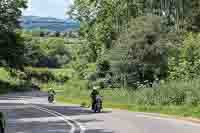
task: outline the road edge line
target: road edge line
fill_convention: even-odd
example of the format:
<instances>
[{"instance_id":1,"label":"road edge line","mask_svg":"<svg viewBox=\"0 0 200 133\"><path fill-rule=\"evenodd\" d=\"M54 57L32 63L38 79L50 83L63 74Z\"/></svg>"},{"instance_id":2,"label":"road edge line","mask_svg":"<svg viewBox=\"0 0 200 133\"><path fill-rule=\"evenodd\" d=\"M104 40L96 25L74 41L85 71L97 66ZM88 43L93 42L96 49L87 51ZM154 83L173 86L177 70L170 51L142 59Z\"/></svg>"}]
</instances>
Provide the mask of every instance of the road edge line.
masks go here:
<instances>
[{"instance_id":1,"label":"road edge line","mask_svg":"<svg viewBox=\"0 0 200 133\"><path fill-rule=\"evenodd\" d=\"M54 113L59 116L63 117L64 119L69 120L67 121L71 123L72 124L70 121L71 121L77 125L80 129L80 133L85 133L86 128L83 126L82 125L82 124L76 121L71 119L71 118L60 113L53 110L50 110L46 108L40 106L34 105L32 106L34 106L41 109Z\"/></svg>"},{"instance_id":2,"label":"road edge line","mask_svg":"<svg viewBox=\"0 0 200 133\"><path fill-rule=\"evenodd\" d=\"M62 120L66 123L71 126L71 128L70 133L74 133L75 131L75 126L70 122L68 121L70 120L68 120L62 116L59 115L51 111L38 107L39 106L32 105L33 108L39 110L50 114L60 118Z\"/></svg>"},{"instance_id":3,"label":"road edge line","mask_svg":"<svg viewBox=\"0 0 200 133\"><path fill-rule=\"evenodd\" d=\"M73 130L69 132L72 133L76 132L75 131L75 128L73 124L74 123L78 125L80 129L80 133L85 133L86 129L82 124L76 121L71 119L71 118L60 113L53 110L50 110L46 108L31 104L27 102L23 99L19 98L22 102L24 104L28 104L32 106L32 107L41 111L43 111L51 114L58 117L62 118L62 120L63 120L73 128L70 130ZM73 122L70 122L71 121Z\"/></svg>"}]
</instances>

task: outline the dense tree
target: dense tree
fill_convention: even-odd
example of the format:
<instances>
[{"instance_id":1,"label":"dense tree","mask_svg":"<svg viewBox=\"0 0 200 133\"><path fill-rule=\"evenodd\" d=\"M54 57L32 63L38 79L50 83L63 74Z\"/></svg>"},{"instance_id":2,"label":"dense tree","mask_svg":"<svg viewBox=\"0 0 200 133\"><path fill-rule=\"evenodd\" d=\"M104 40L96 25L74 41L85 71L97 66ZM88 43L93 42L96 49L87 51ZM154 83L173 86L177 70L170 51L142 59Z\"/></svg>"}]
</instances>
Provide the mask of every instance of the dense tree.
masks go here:
<instances>
[{"instance_id":1,"label":"dense tree","mask_svg":"<svg viewBox=\"0 0 200 133\"><path fill-rule=\"evenodd\" d=\"M25 66L45 67L54 68L60 68L62 67L71 61L71 55L67 48L65 44L64 44L65 42L63 38L46 38L34 37L24 34L23 36L25 45L24 50L25 50L24 53L25 59L24 57Z\"/></svg>"},{"instance_id":2,"label":"dense tree","mask_svg":"<svg viewBox=\"0 0 200 133\"><path fill-rule=\"evenodd\" d=\"M106 78L106 73L112 73L113 78L123 86L132 85L138 81L143 82L146 80L153 82L156 78L167 78L167 75L174 71L173 63L177 63L184 52L180 49L187 44L183 42L184 33L190 31L195 32L199 32L200 28L199 22L200 8L199 0L75 0L75 3L70 13L71 16L80 21L81 25L81 35L86 38L89 47L87 51L91 52L89 57L92 62L97 62L98 66L104 66L101 61L110 65L108 70L106 72L97 70L98 73L104 73L101 77ZM172 61L175 56L176 62ZM192 39L196 41L196 38Z\"/></svg>"},{"instance_id":3,"label":"dense tree","mask_svg":"<svg viewBox=\"0 0 200 133\"><path fill-rule=\"evenodd\" d=\"M166 34L162 31L161 24L161 18L154 16L144 16L142 17L137 17L134 21L130 23L130 28L120 36L118 42L108 55L108 59L110 60L111 64L111 68L114 73L118 75L121 75L120 78L122 82L127 82L127 84L131 84L138 81L141 82L147 80L151 82L157 78L161 79L165 77L167 72L167 64L168 60L167 53L167 40L164 40L163 35Z\"/></svg>"},{"instance_id":4,"label":"dense tree","mask_svg":"<svg viewBox=\"0 0 200 133\"><path fill-rule=\"evenodd\" d=\"M110 48L112 44L113 23L113 13L114 15L113 1L111 0L103 0L99 1L89 0L75 0L75 4L72 8L72 9L70 13L71 16L77 19L81 22L81 35L82 35L86 38L87 38L89 45L89 50L91 55L91 59L90 60L95 62L98 58L100 56L104 53L105 48Z\"/></svg>"},{"instance_id":5,"label":"dense tree","mask_svg":"<svg viewBox=\"0 0 200 133\"><path fill-rule=\"evenodd\" d=\"M189 33L184 39L182 47L175 48L173 54L170 55L169 62L169 67L170 79L180 79L187 80L191 79L198 78L200 73L200 52L199 53L200 45L200 36L199 34Z\"/></svg>"},{"instance_id":6,"label":"dense tree","mask_svg":"<svg viewBox=\"0 0 200 133\"><path fill-rule=\"evenodd\" d=\"M21 15L22 11L21 10L22 8L26 8L26 1L24 0L1 0L0 3L0 59L1 65L4 65L12 67L17 67L21 66L22 63L23 65L23 51L24 53L23 39L21 38L19 33L16 33L16 29L19 27L19 23L18 20Z\"/></svg>"},{"instance_id":7,"label":"dense tree","mask_svg":"<svg viewBox=\"0 0 200 133\"><path fill-rule=\"evenodd\" d=\"M196 0L192 0L195 2L190 3L190 0L148 0L150 1L142 0L114 0L116 1L110 0L75 0L75 3L71 10L70 14L73 18L78 19L81 23L81 35L87 38L88 42L90 45L91 57L93 57L92 61L96 61L105 51L105 49L109 49L113 44L114 40L118 37L119 34L128 30L129 23L135 18L142 15L153 14L157 15L162 17L162 25L165 29L166 32L175 31L182 31L186 28L185 25L186 19L193 14L195 15L199 6L196 4ZM197 21L192 19L188 19L191 21ZM192 9L196 11L191 12ZM196 8L192 8L196 6ZM197 22L196 25L197 27Z\"/></svg>"},{"instance_id":8,"label":"dense tree","mask_svg":"<svg viewBox=\"0 0 200 133\"><path fill-rule=\"evenodd\" d=\"M200 1L198 0L190 0L190 6L191 14L192 15L188 16L188 22L187 20L188 24L187 22L188 26L188 30L191 31L196 32L200 32L200 22L199 24L200 18Z\"/></svg>"}]
</instances>

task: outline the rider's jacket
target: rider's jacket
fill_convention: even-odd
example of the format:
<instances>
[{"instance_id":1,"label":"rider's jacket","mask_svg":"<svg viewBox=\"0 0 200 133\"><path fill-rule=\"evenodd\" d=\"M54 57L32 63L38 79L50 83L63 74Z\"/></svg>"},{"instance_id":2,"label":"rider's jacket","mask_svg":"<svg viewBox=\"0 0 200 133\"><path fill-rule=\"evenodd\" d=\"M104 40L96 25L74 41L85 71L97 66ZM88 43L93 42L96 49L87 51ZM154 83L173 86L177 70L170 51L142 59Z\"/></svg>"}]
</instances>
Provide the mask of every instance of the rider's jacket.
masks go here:
<instances>
[{"instance_id":1,"label":"rider's jacket","mask_svg":"<svg viewBox=\"0 0 200 133\"><path fill-rule=\"evenodd\" d=\"M96 90L93 90L91 94L91 97L94 101L96 98L96 96L100 93Z\"/></svg>"}]
</instances>

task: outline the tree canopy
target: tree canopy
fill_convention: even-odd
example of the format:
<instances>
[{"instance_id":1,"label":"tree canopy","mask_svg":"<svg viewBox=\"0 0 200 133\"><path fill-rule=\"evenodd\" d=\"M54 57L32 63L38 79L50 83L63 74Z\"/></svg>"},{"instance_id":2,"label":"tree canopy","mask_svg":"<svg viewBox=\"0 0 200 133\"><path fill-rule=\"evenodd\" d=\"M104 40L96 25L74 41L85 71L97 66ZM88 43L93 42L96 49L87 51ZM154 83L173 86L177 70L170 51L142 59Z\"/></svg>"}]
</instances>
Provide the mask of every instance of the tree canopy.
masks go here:
<instances>
[{"instance_id":1,"label":"tree canopy","mask_svg":"<svg viewBox=\"0 0 200 133\"><path fill-rule=\"evenodd\" d=\"M199 22L200 10L200 0L124 0L75 0L74 4L69 13L72 17L79 20L81 24L81 28L80 31L82 36L87 39L90 62L98 62L100 66L108 66L109 70L100 72L100 78L106 78L106 75L112 73L111 79L121 82L121 85L126 85L130 83L143 82L146 80L150 80L151 82L157 78L168 78L177 68L172 67L175 63L173 59L176 58L176 62L182 62L182 57L183 53L182 47L186 47L184 40L188 32L198 33L200 30ZM191 37L194 41L196 39L195 35ZM189 48L185 48L186 51L190 49L190 45Z\"/></svg>"},{"instance_id":2,"label":"tree canopy","mask_svg":"<svg viewBox=\"0 0 200 133\"><path fill-rule=\"evenodd\" d=\"M0 64L4 66L17 67L21 66L21 65L23 61L23 51L24 53L23 39L21 38L19 33L16 32L17 28L19 28L19 19L22 13L22 9L25 8L26 8L26 1L24 0L0 0Z\"/></svg>"}]
</instances>

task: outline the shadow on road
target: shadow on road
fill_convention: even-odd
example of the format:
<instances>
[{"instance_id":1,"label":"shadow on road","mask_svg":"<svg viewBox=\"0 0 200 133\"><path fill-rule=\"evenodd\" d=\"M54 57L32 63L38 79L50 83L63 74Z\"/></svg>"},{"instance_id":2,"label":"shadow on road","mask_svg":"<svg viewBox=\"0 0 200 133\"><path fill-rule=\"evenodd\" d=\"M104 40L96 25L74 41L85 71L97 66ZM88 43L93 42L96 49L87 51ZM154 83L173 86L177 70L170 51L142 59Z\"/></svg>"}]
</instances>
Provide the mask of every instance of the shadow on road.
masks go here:
<instances>
[{"instance_id":1,"label":"shadow on road","mask_svg":"<svg viewBox=\"0 0 200 133\"><path fill-rule=\"evenodd\" d=\"M84 120L78 119L75 120L81 123L85 123L83 124L87 123L98 122L102 122L102 120L93 119L89 119L85 120L84 118Z\"/></svg>"},{"instance_id":2,"label":"shadow on road","mask_svg":"<svg viewBox=\"0 0 200 133\"><path fill-rule=\"evenodd\" d=\"M86 133L115 133L112 131L107 131L103 129L90 129L92 130L87 130Z\"/></svg>"},{"instance_id":3,"label":"shadow on road","mask_svg":"<svg viewBox=\"0 0 200 133\"><path fill-rule=\"evenodd\" d=\"M17 108L11 111L14 113L10 113L8 117L9 117L8 123L9 125L9 130L8 128L9 133L19 132L22 133L46 133L53 132L55 131L57 133L64 133L71 128L70 127L68 124L67 124L63 122L63 120L58 117L52 115L45 112L40 111L36 109L34 109L30 107L24 106L24 108ZM90 110L85 110L78 107L65 107L61 106L55 107L49 106L51 107L47 107L51 110L54 110L67 116L72 115L87 115L94 114L89 111ZM76 119L76 121L81 123L84 124L92 123L103 122L102 120L94 119ZM115 133L111 131L107 131L103 129L87 129L85 133Z\"/></svg>"},{"instance_id":4,"label":"shadow on road","mask_svg":"<svg viewBox=\"0 0 200 133\"><path fill-rule=\"evenodd\" d=\"M31 105L20 103L16 103L19 101L18 96L18 94L9 98L9 97L5 99L4 98L0 99L0 107L1 107L4 108L7 106L11 108L12 106L12 109L7 109L3 110L6 111L8 120L7 121L8 129L8 133L14 133L18 132L23 133L50 133L48 132L64 133L68 130L69 132L70 126L61 119L60 118L46 112L40 111L42 110L34 109ZM90 109L78 107L79 106L71 106L59 105L49 104L41 102L41 104L39 103L33 105L35 105L54 111L61 113L63 115L71 117L82 116L88 116L86 115L93 117L92 115L98 115L94 113L90 110ZM103 122L103 120L93 119L81 119L81 117L76 119L77 122L84 124L88 124L99 123ZM87 129L85 133L113 133L115 132L104 130L106 129ZM39 94L38 98L43 98L45 99L46 94ZM21 93L20 97L24 96L25 100L29 96L25 92L23 96ZM97 114L102 114L111 113L110 111L106 111ZM2 109L0 108L0 112ZM37 97L36 100L37 101Z\"/></svg>"},{"instance_id":5,"label":"shadow on road","mask_svg":"<svg viewBox=\"0 0 200 133\"><path fill-rule=\"evenodd\" d=\"M96 113L94 113L88 108L83 108L76 106L53 106L48 104L48 105L41 104L37 104L37 106L43 107L48 109L51 110L55 111L67 116L83 115L93 115ZM111 113L111 111L104 111L101 113L97 113L100 114Z\"/></svg>"}]
</instances>

